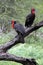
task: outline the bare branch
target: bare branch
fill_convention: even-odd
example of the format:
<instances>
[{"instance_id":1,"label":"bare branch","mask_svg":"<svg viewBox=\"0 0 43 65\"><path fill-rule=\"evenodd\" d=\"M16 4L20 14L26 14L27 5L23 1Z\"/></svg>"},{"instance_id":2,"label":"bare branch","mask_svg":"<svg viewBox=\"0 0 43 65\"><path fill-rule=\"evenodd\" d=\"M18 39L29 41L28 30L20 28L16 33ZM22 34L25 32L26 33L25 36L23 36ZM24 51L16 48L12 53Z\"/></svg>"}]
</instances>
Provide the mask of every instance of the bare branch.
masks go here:
<instances>
[{"instance_id":1,"label":"bare branch","mask_svg":"<svg viewBox=\"0 0 43 65\"><path fill-rule=\"evenodd\" d=\"M14 55L6 53L8 49L9 49L13 46L21 42L19 38L18 37L17 35L13 40L8 42L8 43L5 44L0 46L0 60L4 60L7 61L5 60L10 61L14 61L20 63L24 65L36 65L37 64L35 60L34 59L30 59L21 57L18 57ZM43 27L43 21L41 21L41 22L36 24L36 25L29 28L25 30L24 38L31 33L36 30L40 28L41 27Z\"/></svg>"},{"instance_id":2,"label":"bare branch","mask_svg":"<svg viewBox=\"0 0 43 65\"><path fill-rule=\"evenodd\" d=\"M20 57L18 57L12 54L6 53L0 53L0 60L10 61L14 61L20 63L24 65L36 65L37 64L35 60L36 59L31 59Z\"/></svg>"},{"instance_id":3,"label":"bare branch","mask_svg":"<svg viewBox=\"0 0 43 65\"><path fill-rule=\"evenodd\" d=\"M19 36L15 37L12 41L10 41L5 44L1 46L0 47L0 52L7 52L7 50L11 48L13 46L21 42L19 38L17 37ZM25 37L34 31L40 28L41 27L43 27L43 21L40 22L36 24L36 25L26 29L25 32L24 37Z\"/></svg>"},{"instance_id":4,"label":"bare branch","mask_svg":"<svg viewBox=\"0 0 43 65\"><path fill-rule=\"evenodd\" d=\"M7 52L8 48L9 50L10 48L18 43L19 43L19 41L18 37L16 38L15 38L12 40L3 45L0 46L0 53L3 52Z\"/></svg>"},{"instance_id":5,"label":"bare branch","mask_svg":"<svg viewBox=\"0 0 43 65\"><path fill-rule=\"evenodd\" d=\"M26 29L25 33L27 34L24 34L24 38L25 37L34 31L40 28L41 27L43 27L43 21L40 22L33 26L27 29Z\"/></svg>"}]
</instances>

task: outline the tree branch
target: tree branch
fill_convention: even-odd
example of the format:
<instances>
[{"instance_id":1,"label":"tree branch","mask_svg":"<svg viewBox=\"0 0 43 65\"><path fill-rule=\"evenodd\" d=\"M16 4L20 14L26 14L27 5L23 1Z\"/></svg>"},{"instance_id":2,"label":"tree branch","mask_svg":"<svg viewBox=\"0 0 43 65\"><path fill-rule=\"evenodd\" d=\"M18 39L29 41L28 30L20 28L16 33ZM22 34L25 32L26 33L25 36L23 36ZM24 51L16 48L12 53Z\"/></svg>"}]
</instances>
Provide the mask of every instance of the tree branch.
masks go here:
<instances>
[{"instance_id":1,"label":"tree branch","mask_svg":"<svg viewBox=\"0 0 43 65\"><path fill-rule=\"evenodd\" d=\"M11 48L13 46L19 43L19 41L18 37L16 38L15 38L12 40L3 45L0 46L0 53L3 52L7 52L7 50Z\"/></svg>"},{"instance_id":2,"label":"tree branch","mask_svg":"<svg viewBox=\"0 0 43 65\"><path fill-rule=\"evenodd\" d=\"M0 60L10 61L14 61L20 63L24 65L36 65L37 64L35 60L36 59L31 59L20 57L18 57L12 54L6 53L0 53Z\"/></svg>"},{"instance_id":3,"label":"tree branch","mask_svg":"<svg viewBox=\"0 0 43 65\"><path fill-rule=\"evenodd\" d=\"M0 52L7 52L7 50L11 48L13 46L21 42L19 38L17 37L19 36L16 37L12 40L3 45L0 46ZM43 21L40 22L35 25L31 27L26 29L25 32L24 37L25 37L34 31L40 28L41 27L43 27Z\"/></svg>"},{"instance_id":4,"label":"tree branch","mask_svg":"<svg viewBox=\"0 0 43 65\"><path fill-rule=\"evenodd\" d=\"M18 57L14 55L6 53L8 49L9 49L13 46L21 42L19 38L18 37L17 35L13 40L10 41L5 44L0 46L0 60L3 60L7 61L5 60L10 61L14 61L20 63L24 65L37 65L36 61L34 60L36 59L31 59L20 57ZM26 29L25 31L24 38L31 33L36 30L43 26L43 21L40 22L36 24L36 25Z\"/></svg>"},{"instance_id":5,"label":"tree branch","mask_svg":"<svg viewBox=\"0 0 43 65\"><path fill-rule=\"evenodd\" d=\"M24 38L25 37L34 31L40 28L41 27L43 27L43 21L40 22L33 26L27 29L26 29L25 33L27 34L24 34Z\"/></svg>"}]
</instances>

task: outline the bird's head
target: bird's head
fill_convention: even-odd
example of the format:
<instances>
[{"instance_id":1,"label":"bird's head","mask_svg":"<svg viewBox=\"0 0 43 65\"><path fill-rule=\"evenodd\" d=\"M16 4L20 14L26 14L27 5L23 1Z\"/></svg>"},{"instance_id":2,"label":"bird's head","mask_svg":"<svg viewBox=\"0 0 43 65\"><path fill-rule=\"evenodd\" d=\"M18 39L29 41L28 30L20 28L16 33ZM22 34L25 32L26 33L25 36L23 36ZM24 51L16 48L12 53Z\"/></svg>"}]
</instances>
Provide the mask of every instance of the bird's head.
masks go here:
<instances>
[{"instance_id":1,"label":"bird's head","mask_svg":"<svg viewBox=\"0 0 43 65\"><path fill-rule=\"evenodd\" d=\"M33 14L35 14L35 9L33 7L31 10L32 15Z\"/></svg>"},{"instance_id":2,"label":"bird's head","mask_svg":"<svg viewBox=\"0 0 43 65\"><path fill-rule=\"evenodd\" d=\"M11 23L13 30L14 28L15 23L16 25L16 21L12 20Z\"/></svg>"}]
</instances>

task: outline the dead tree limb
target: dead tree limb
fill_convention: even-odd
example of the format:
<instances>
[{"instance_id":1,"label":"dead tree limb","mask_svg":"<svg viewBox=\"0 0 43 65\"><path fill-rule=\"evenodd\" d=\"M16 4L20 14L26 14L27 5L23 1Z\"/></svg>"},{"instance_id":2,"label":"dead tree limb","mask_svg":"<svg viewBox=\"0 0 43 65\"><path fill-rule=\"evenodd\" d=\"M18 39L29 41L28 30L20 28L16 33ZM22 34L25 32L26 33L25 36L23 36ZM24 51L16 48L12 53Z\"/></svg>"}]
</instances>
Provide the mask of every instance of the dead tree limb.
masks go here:
<instances>
[{"instance_id":1,"label":"dead tree limb","mask_svg":"<svg viewBox=\"0 0 43 65\"><path fill-rule=\"evenodd\" d=\"M35 59L31 59L20 57L18 57L12 54L6 53L0 53L0 60L8 61L12 61L15 62L13 61L20 63L24 65L35 65L36 63Z\"/></svg>"},{"instance_id":2,"label":"dead tree limb","mask_svg":"<svg viewBox=\"0 0 43 65\"><path fill-rule=\"evenodd\" d=\"M13 46L21 42L19 38L17 37L16 37L11 41L9 41L9 42L5 44L0 46L0 60L2 60L13 61L21 63L24 65L36 65L35 60L31 59L23 58L24 57L19 57L6 53L7 51L8 50ZM36 25L29 28L25 30L24 38L31 33L36 30L43 26L43 21L40 22L36 24Z\"/></svg>"},{"instance_id":3,"label":"dead tree limb","mask_svg":"<svg viewBox=\"0 0 43 65\"><path fill-rule=\"evenodd\" d=\"M33 26L27 29L26 30L26 34L24 34L24 38L25 37L34 31L40 29L38 28L43 27L43 21L40 22Z\"/></svg>"},{"instance_id":4,"label":"dead tree limb","mask_svg":"<svg viewBox=\"0 0 43 65\"><path fill-rule=\"evenodd\" d=\"M0 50L1 53L2 51L5 52L13 46L19 43L20 43L20 39L17 37L12 40L1 46L0 47L1 52ZM40 28L41 27L43 27L43 21L40 22L36 24L36 25L29 28L25 30L24 38L31 33L36 30Z\"/></svg>"}]
</instances>

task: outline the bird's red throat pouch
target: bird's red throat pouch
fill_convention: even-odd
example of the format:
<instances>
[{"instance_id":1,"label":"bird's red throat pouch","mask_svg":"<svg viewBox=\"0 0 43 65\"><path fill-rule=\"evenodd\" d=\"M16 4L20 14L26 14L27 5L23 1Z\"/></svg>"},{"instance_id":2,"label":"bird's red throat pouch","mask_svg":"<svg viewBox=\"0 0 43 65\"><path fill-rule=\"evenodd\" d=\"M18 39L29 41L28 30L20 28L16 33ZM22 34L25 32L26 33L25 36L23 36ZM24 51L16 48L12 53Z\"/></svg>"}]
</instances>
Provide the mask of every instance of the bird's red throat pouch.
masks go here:
<instances>
[{"instance_id":1,"label":"bird's red throat pouch","mask_svg":"<svg viewBox=\"0 0 43 65\"><path fill-rule=\"evenodd\" d=\"M32 14L35 14L35 11L32 11Z\"/></svg>"},{"instance_id":2,"label":"bird's red throat pouch","mask_svg":"<svg viewBox=\"0 0 43 65\"><path fill-rule=\"evenodd\" d=\"M12 24L12 28L14 29L14 21Z\"/></svg>"}]
</instances>

